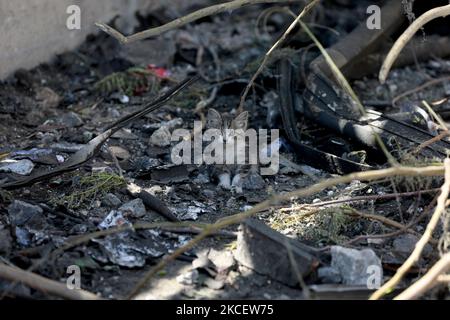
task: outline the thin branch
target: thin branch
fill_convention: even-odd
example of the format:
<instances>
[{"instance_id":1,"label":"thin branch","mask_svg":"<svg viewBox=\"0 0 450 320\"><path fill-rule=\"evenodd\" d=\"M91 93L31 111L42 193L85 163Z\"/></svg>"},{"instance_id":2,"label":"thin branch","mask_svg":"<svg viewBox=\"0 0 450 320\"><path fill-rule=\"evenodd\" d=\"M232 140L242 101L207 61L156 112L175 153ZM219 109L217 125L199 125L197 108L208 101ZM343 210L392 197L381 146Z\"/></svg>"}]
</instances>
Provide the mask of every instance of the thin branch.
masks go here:
<instances>
[{"instance_id":1,"label":"thin branch","mask_svg":"<svg viewBox=\"0 0 450 320\"><path fill-rule=\"evenodd\" d=\"M379 75L379 82L384 83L393 64L397 58L401 51L407 43L414 35L417 31L430 21L440 17L444 17L450 14L450 4L443 6L434 8L426 12L414 21L406 30L397 40L386 57L381 68Z\"/></svg>"},{"instance_id":2,"label":"thin branch","mask_svg":"<svg viewBox=\"0 0 450 320\"><path fill-rule=\"evenodd\" d=\"M284 208L280 208L280 212L286 212L304 209L336 205L336 204L357 202L362 201L362 202L369 201L374 201L402 197L415 196L419 196L423 194L438 192L440 189L436 187L435 189L431 189L400 193L396 193L377 195L361 196L357 196L346 199L342 199L332 200L314 203L308 204L302 204L290 207Z\"/></svg>"},{"instance_id":3,"label":"thin branch","mask_svg":"<svg viewBox=\"0 0 450 320\"><path fill-rule=\"evenodd\" d=\"M431 218L423 235L417 243L412 253L391 279L375 292L370 298L372 301L380 298L393 290L410 268L418 261L425 246L431 238L432 234L438 223L442 214L445 210L446 206L446 202L450 192L450 159L447 157L444 161L445 173L445 181L441 188L441 193L438 198L435 210Z\"/></svg>"},{"instance_id":4,"label":"thin branch","mask_svg":"<svg viewBox=\"0 0 450 320\"><path fill-rule=\"evenodd\" d=\"M394 300L406 300L417 299L421 297L425 293L435 286L441 283L441 276L445 274L450 268L450 252L444 255L421 279L417 281L412 285L404 291L395 297ZM447 282L449 279L447 275Z\"/></svg>"},{"instance_id":5,"label":"thin branch","mask_svg":"<svg viewBox=\"0 0 450 320\"><path fill-rule=\"evenodd\" d=\"M207 7L191 13L185 16L181 17L161 26L153 28L128 36L126 36L110 26L101 22L97 22L96 25L103 31L116 39L123 44L127 44L152 37L158 36L168 31L179 28L187 24L206 17L217 14L238 9L244 6L256 4L273 3L282 3L298 1L301 0L236 0L227 2Z\"/></svg>"},{"instance_id":6,"label":"thin branch","mask_svg":"<svg viewBox=\"0 0 450 320\"><path fill-rule=\"evenodd\" d=\"M90 292L81 289L77 290L69 290L66 285L56 281L48 279L39 275L14 267L8 266L0 262L0 278L6 279L15 283L19 282L44 293L55 295L66 299L77 300L100 300L100 297Z\"/></svg>"}]
</instances>

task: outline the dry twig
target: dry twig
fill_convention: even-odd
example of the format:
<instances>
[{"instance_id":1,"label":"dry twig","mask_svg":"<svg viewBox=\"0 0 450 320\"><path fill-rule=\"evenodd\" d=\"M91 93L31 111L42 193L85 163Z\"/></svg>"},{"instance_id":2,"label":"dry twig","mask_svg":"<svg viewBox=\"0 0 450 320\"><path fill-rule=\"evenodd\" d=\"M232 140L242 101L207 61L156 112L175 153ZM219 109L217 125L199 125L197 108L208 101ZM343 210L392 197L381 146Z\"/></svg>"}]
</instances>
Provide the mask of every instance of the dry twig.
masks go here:
<instances>
[{"instance_id":1,"label":"dry twig","mask_svg":"<svg viewBox=\"0 0 450 320\"><path fill-rule=\"evenodd\" d=\"M185 16L181 17L161 26L149 29L129 36L125 36L121 33L107 24L99 22L95 24L103 31L116 39L123 44L131 43L160 35L170 30L176 29L195 21L205 17L237 9L248 5L270 3L281 3L298 1L300 0L235 0L233 1L227 2L207 7L191 13Z\"/></svg>"}]
</instances>

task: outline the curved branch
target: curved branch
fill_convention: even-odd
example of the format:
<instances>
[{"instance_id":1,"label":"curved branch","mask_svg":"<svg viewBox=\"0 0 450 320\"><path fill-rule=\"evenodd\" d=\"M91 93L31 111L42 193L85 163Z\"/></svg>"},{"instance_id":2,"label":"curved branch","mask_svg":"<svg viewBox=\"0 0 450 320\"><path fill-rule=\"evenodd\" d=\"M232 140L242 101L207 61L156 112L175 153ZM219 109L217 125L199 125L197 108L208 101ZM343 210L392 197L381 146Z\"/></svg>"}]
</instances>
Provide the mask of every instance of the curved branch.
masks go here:
<instances>
[{"instance_id":1,"label":"curved branch","mask_svg":"<svg viewBox=\"0 0 450 320\"><path fill-rule=\"evenodd\" d=\"M388 74L393 64L401 51L407 43L414 35L420 28L430 21L440 17L444 17L450 14L450 4L443 6L434 8L426 12L414 21L406 30L397 40L386 57L379 74L379 80L382 84L385 82Z\"/></svg>"}]
</instances>

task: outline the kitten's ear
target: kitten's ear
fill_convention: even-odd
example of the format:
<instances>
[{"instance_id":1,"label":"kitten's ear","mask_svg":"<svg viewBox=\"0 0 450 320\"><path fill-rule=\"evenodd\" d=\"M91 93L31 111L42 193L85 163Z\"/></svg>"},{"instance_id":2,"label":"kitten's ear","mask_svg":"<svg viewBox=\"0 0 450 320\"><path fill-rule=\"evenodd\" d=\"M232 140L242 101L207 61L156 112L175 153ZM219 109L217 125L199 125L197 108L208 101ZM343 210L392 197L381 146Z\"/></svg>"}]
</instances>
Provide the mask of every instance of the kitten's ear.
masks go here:
<instances>
[{"instance_id":1,"label":"kitten's ear","mask_svg":"<svg viewBox=\"0 0 450 320\"><path fill-rule=\"evenodd\" d=\"M232 127L233 129L237 130L241 129L245 131L247 129L248 123L248 111L245 111L241 113L233 120Z\"/></svg>"},{"instance_id":2,"label":"kitten's ear","mask_svg":"<svg viewBox=\"0 0 450 320\"><path fill-rule=\"evenodd\" d=\"M211 107L208 111L206 121L206 128L209 129L221 129L222 127L223 122L221 114L216 110L212 108Z\"/></svg>"}]
</instances>

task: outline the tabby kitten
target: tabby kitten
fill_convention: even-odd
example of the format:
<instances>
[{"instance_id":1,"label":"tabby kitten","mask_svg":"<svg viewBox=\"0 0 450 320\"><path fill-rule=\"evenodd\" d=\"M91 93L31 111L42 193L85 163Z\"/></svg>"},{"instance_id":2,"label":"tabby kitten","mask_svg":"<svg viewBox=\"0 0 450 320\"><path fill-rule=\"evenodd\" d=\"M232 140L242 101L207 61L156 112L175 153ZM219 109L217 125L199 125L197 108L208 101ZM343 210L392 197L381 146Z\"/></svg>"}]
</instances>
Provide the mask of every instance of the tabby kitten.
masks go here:
<instances>
[{"instance_id":1,"label":"tabby kitten","mask_svg":"<svg viewBox=\"0 0 450 320\"><path fill-rule=\"evenodd\" d=\"M221 114L216 110L210 107L206 119L206 129L218 129L221 133L223 141L223 153L225 156L227 148L234 148L234 159L233 164L216 164L211 166L210 175L219 181L218 186L224 189L233 191L237 193L242 193L243 189L243 180L249 173L253 175L258 175L258 165L248 165L248 144L247 140L245 150L237 150L236 143L238 135L246 131L248 126L248 112L246 111L241 113L233 119L233 118L226 114ZM241 152L245 152L245 164L237 164L237 155Z\"/></svg>"}]
</instances>

